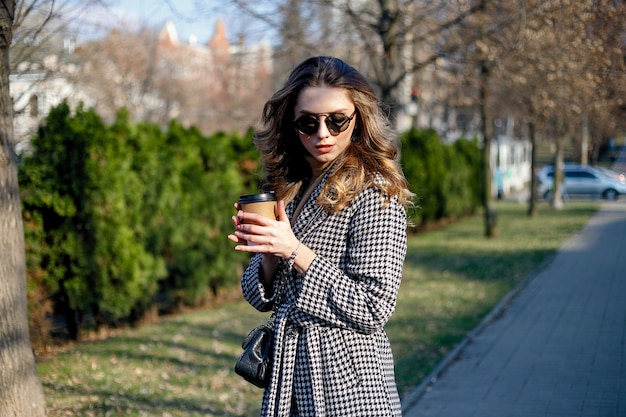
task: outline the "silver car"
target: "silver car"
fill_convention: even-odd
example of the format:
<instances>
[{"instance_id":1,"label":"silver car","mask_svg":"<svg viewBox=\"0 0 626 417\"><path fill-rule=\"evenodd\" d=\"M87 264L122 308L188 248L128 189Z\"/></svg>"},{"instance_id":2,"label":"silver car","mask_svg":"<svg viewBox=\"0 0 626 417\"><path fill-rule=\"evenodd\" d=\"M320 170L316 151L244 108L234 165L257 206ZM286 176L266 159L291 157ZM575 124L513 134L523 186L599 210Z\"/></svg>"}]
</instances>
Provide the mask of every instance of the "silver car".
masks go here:
<instances>
[{"instance_id":1,"label":"silver car","mask_svg":"<svg viewBox=\"0 0 626 417\"><path fill-rule=\"evenodd\" d=\"M619 196L626 193L626 183L618 176L608 175L599 169L587 166L575 164L565 164L563 169L564 179L561 189L564 197L575 196L588 196L596 199L601 197L606 200L616 200ZM546 199L552 199L554 184L554 166L548 166L539 171L538 178L538 195L542 196Z\"/></svg>"}]
</instances>

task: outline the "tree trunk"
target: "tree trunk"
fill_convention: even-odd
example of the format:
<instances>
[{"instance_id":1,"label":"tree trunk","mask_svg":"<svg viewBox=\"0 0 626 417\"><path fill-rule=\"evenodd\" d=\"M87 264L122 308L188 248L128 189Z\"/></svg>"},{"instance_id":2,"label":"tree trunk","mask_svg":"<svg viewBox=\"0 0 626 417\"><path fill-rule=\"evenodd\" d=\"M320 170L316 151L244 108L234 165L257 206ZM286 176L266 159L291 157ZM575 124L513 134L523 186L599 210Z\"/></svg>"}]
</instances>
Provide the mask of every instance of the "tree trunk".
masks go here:
<instances>
[{"instance_id":1,"label":"tree trunk","mask_svg":"<svg viewBox=\"0 0 626 417\"><path fill-rule=\"evenodd\" d=\"M537 178L536 174L537 152L537 147L536 149L537 141L535 131L535 126L532 120L528 125L529 133L531 144L531 175L529 205L527 213L529 217L536 217L538 212L537 209ZM531 117L534 117L534 114L531 114Z\"/></svg>"},{"instance_id":2,"label":"tree trunk","mask_svg":"<svg viewBox=\"0 0 626 417\"><path fill-rule=\"evenodd\" d=\"M557 136L556 143L556 151L554 163L554 179L552 201L552 207L558 210L562 210L564 206L563 195L563 187L564 177L563 168L564 164L563 151L561 144L561 138Z\"/></svg>"},{"instance_id":3,"label":"tree trunk","mask_svg":"<svg viewBox=\"0 0 626 417\"><path fill-rule=\"evenodd\" d=\"M585 165L585 166L589 164L589 144L590 140L589 129L589 123L588 114L585 112L582 116L582 124L581 147L581 165Z\"/></svg>"},{"instance_id":4,"label":"tree trunk","mask_svg":"<svg viewBox=\"0 0 626 417\"><path fill-rule=\"evenodd\" d=\"M491 206L491 193L492 179L490 157L492 137L491 136L491 119L488 115L488 91L487 93L488 85L489 70L486 63L483 60L480 65L480 89L479 93L480 109L483 138L483 173L484 177L483 194L483 203L485 226L485 236L489 238L497 237L498 233L496 223L496 214L494 210Z\"/></svg>"},{"instance_id":5,"label":"tree trunk","mask_svg":"<svg viewBox=\"0 0 626 417\"><path fill-rule=\"evenodd\" d=\"M46 416L45 402L42 386L36 372L36 368L29 335L27 311L26 282L25 251L14 144L12 111L13 107L9 89L9 50L12 38L12 27L16 4L16 0L7 0L0 9L0 248L0 417L35 417Z\"/></svg>"}]
</instances>

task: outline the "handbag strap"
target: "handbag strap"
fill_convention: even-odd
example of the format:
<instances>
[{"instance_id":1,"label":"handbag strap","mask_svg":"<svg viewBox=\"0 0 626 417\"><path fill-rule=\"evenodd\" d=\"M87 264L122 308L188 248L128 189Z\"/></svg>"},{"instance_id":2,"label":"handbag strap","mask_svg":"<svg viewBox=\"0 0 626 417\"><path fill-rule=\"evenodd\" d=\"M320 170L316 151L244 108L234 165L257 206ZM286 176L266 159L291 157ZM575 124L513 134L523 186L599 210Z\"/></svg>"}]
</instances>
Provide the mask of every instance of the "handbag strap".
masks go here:
<instances>
[{"instance_id":1,"label":"handbag strap","mask_svg":"<svg viewBox=\"0 0 626 417\"><path fill-rule=\"evenodd\" d=\"M267 325L273 329L274 322L277 314L278 308L282 299L282 294L286 285L287 280L286 278L288 274L284 272L285 268L281 267L279 272L280 276L280 282L275 299L274 304L273 304L270 317L268 319ZM280 264L283 264L282 260Z\"/></svg>"}]
</instances>

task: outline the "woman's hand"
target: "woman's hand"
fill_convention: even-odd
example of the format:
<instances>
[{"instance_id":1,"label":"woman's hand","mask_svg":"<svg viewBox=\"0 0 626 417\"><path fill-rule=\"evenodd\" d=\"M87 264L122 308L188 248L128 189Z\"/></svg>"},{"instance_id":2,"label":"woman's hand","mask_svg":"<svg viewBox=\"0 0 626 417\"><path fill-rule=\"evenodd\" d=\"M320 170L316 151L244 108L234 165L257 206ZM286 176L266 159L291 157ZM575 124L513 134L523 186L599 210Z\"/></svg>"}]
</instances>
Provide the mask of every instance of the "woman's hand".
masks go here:
<instances>
[{"instance_id":1,"label":"woman's hand","mask_svg":"<svg viewBox=\"0 0 626 417\"><path fill-rule=\"evenodd\" d=\"M239 251L263 253L263 258L261 264L260 278L269 292L275 278L279 258L289 258L299 243L292 231L290 223L285 211L285 204L282 200L277 203L278 220L273 220L257 214L243 212L237 202L234 207L239 211L232 218L235 229L234 234L227 235L229 239L238 244L234 249Z\"/></svg>"},{"instance_id":2,"label":"woman's hand","mask_svg":"<svg viewBox=\"0 0 626 417\"><path fill-rule=\"evenodd\" d=\"M234 205L238 211L237 215L232 218L236 233L228 235L229 239L238 244L234 250L249 252L263 253L261 281L267 286L273 283L278 265L279 258L289 259L297 248L298 250L293 266L299 273L305 274L316 255L312 250L300 243L292 231L290 222L285 211L285 204L282 200L277 203L278 220L269 219L257 214L243 212L238 204Z\"/></svg>"},{"instance_id":3,"label":"woman's hand","mask_svg":"<svg viewBox=\"0 0 626 417\"><path fill-rule=\"evenodd\" d=\"M239 205L235 203L235 207L238 211L236 215L232 217L235 230L234 234L227 235L229 239L238 244L234 249L240 251L262 253L288 259L296 248L299 242L292 231L290 223L285 211L285 204L282 199L277 205L278 220L269 219L254 213L248 213L241 210Z\"/></svg>"}]
</instances>

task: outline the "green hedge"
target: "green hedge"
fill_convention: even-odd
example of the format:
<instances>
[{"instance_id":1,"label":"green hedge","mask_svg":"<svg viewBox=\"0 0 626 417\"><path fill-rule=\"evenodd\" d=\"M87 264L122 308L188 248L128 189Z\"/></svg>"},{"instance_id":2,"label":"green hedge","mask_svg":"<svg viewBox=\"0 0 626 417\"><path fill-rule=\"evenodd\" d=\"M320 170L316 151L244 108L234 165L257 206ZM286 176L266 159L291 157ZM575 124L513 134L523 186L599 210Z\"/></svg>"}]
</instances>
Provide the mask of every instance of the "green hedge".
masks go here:
<instances>
[{"instance_id":1,"label":"green hedge","mask_svg":"<svg viewBox=\"0 0 626 417\"><path fill-rule=\"evenodd\" d=\"M248 255L235 252L226 236L232 229L233 204L240 194L257 191L260 176L259 156L252 144L252 131L243 136L218 133L206 138L195 128L186 128L174 121L165 129L151 123L132 124L126 111L121 109L112 125L106 125L94 111L79 107L73 111L65 102L52 110L31 143L33 151L22 159L19 170L27 254L31 329L41 341L49 330L43 323L50 313L64 316L70 337L78 338L86 317L92 317L98 326L137 322L149 311L169 311L182 305L194 306L211 296L216 296L219 289L237 284ZM453 145L442 145L434 131L411 131L402 136L402 165L413 190L418 196L414 222L420 225L473 212L479 205L480 152L475 141L460 140Z\"/></svg>"},{"instance_id":2,"label":"green hedge","mask_svg":"<svg viewBox=\"0 0 626 417\"><path fill-rule=\"evenodd\" d=\"M258 156L253 149L251 134L242 137L220 133L204 138L196 128L187 129L173 121L165 131L151 123L132 125L125 111L120 111L115 122L107 127L94 111L77 108L74 114L64 102L52 110L31 143L33 152L22 159L19 171L25 229L31 308L34 317L43 317L34 310L50 304L42 301L51 300L53 312L64 316L70 336L77 339L85 317L92 317L98 325L137 321L150 309L169 309L182 305L195 305L220 287L236 285L246 256L234 251L226 236L232 229L233 204L241 193L248 192L256 185Z\"/></svg>"},{"instance_id":3,"label":"green hedge","mask_svg":"<svg viewBox=\"0 0 626 417\"><path fill-rule=\"evenodd\" d=\"M480 205L481 188L481 153L476 140L459 139L451 145L442 144L441 140L433 129L419 130L412 129L401 136L402 150L401 162L412 191L416 194L416 202L418 207L413 213L412 220L415 225L422 227L439 221L443 219L452 218L474 213Z\"/></svg>"}]
</instances>

